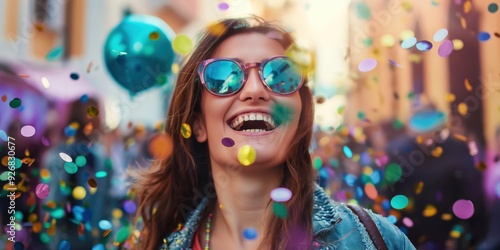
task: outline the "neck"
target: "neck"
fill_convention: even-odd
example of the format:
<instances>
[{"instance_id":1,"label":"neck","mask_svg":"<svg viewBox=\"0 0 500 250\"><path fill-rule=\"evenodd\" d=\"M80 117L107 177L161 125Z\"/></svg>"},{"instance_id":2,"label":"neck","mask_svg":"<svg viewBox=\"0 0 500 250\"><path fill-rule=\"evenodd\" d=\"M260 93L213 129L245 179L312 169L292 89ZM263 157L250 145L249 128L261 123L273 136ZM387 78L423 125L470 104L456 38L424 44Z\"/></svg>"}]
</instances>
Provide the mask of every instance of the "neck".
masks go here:
<instances>
[{"instance_id":1,"label":"neck","mask_svg":"<svg viewBox=\"0 0 500 250\"><path fill-rule=\"evenodd\" d=\"M212 170L215 187L217 195L217 203L213 212L214 216L212 233L215 239L219 237L224 238L236 246L240 249L253 248L259 244L267 233L268 226L267 223L273 212L271 203L270 192L274 189L280 186L282 175L283 167L267 167L255 166L230 168L218 166L217 164L212 164ZM253 240L245 239L243 235L243 231L248 228L252 228L258 231L257 238Z\"/></svg>"}]
</instances>

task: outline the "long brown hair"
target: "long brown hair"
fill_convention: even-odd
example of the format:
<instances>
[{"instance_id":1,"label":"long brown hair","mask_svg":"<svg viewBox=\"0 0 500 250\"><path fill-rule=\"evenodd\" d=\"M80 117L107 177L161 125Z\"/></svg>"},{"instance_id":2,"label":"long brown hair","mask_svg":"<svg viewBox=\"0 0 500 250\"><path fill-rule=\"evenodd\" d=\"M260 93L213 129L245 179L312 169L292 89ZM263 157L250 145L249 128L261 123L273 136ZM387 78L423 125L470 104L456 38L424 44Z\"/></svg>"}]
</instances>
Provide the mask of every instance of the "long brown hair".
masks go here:
<instances>
[{"instance_id":1,"label":"long brown hair","mask_svg":"<svg viewBox=\"0 0 500 250\"><path fill-rule=\"evenodd\" d=\"M291 35L279 27L257 17L227 19L208 27L199 38L198 45L183 66L177 80L166 121L166 133L171 137L173 151L170 157L153 165L139 176L134 187L139 200L138 216L142 216L143 226L138 248L147 250L158 249L165 238L178 227L179 223L184 223L188 214L196 208L201 199L196 197L207 192L207 187L213 187L207 143L198 143L193 136L188 139L182 138L181 127L183 123L192 124L201 111L202 86L197 79L197 67L201 61L209 58L220 43L232 35L255 32L269 35L281 43L285 49L294 43ZM313 115L312 95L310 89L304 85L299 91L302 104L299 124L292 144L289 148L281 185L291 190L294 195L286 204L289 215L284 219L273 216L270 223L271 227L260 246L269 246L273 249L311 248L312 242L312 215L315 172L312 167L309 148L312 135ZM216 197L210 197L209 208L214 207ZM210 209L206 209L203 216L208 215Z\"/></svg>"}]
</instances>

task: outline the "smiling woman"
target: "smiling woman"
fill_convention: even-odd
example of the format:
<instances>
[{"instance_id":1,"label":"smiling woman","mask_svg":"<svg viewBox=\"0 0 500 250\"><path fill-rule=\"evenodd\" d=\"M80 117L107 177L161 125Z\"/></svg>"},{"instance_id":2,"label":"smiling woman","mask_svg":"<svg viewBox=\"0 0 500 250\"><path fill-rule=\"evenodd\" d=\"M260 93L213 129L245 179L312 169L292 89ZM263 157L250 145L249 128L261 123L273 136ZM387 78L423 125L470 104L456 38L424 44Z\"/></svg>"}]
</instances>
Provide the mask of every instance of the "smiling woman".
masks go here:
<instances>
[{"instance_id":1,"label":"smiling woman","mask_svg":"<svg viewBox=\"0 0 500 250\"><path fill-rule=\"evenodd\" d=\"M316 175L309 152L313 122L313 107L311 91L297 64L285 55L285 50L294 44L292 37L281 28L256 17L224 20L214 26L210 26L202 35L197 46L181 70L176 84L166 122L166 133L172 138L173 150L171 155L138 175L135 187L140 201L139 214L143 221L143 228L137 244L138 249L230 249L373 249L382 245L392 249L414 249L404 234L384 218L362 209L356 213L343 204L332 202L323 190L314 182ZM181 129L190 123L193 136L183 136Z\"/></svg>"}]
</instances>

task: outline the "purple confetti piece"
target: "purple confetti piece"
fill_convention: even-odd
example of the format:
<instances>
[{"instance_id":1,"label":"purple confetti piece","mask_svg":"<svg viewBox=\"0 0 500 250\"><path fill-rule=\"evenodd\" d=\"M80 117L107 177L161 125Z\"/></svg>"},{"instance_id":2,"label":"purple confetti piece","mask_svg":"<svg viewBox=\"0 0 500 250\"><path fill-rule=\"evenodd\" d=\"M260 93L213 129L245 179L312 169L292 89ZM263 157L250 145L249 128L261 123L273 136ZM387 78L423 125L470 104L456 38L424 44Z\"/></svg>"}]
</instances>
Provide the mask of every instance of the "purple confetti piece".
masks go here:
<instances>
[{"instance_id":1,"label":"purple confetti piece","mask_svg":"<svg viewBox=\"0 0 500 250\"><path fill-rule=\"evenodd\" d=\"M444 57L446 57L450 55L453 50L453 42L449 40L446 40L439 46L438 51L439 56Z\"/></svg>"},{"instance_id":2,"label":"purple confetti piece","mask_svg":"<svg viewBox=\"0 0 500 250\"><path fill-rule=\"evenodd\" d=\"M232 138L224 137L221 141L224 146L229 147L233 147L235 144L234 140L230 139Z\"/></svg>"}]
</instances>

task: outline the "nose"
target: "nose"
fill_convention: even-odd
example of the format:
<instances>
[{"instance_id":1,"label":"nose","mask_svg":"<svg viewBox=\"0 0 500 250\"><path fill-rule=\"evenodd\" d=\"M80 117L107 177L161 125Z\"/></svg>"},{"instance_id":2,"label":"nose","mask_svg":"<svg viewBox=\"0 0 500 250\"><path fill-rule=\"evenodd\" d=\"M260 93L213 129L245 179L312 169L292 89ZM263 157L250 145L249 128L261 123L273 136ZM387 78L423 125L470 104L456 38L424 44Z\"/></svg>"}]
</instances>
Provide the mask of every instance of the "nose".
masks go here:
<instances>
[{"instance_id":1,"label":"nose","mask_svg":"<svg viewBox=\"0 0 500 250\"><path fill-rule=\"evenodd\" d=\"M256 101L261 100L265 101L269 100L270 96L268 90L262 81L259 74L259 68L257 67L247 68L248 76L247 80L244 86L239 95L239 99L242 101Z\"/></svg>"}]
</instances>

